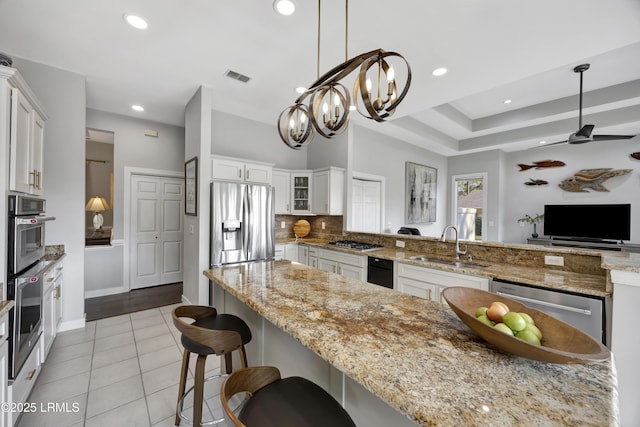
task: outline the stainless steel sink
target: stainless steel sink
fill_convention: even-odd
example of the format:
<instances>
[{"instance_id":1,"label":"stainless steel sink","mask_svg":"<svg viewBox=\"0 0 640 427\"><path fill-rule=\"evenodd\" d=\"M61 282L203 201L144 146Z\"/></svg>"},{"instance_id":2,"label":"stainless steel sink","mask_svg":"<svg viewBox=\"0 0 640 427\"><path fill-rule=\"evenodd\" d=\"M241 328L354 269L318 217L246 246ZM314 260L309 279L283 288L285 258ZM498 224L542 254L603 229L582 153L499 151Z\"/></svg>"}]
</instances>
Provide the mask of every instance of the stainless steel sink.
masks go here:
<instances>
[{"instance_id":1,"label":"stainless steel sink","mask_svg":"<svg viewBox=\"0 0 640 427\"><path fill-rule=\"evenodd\" d=\"M421 261L440 264L452 266L462 268L482 268L487 267L487 265L479 264L474 264L458 261L453 261L427 257L428 256L419 255L417 256L410 257L411 260Z\"/></svg>"}]
</instances>

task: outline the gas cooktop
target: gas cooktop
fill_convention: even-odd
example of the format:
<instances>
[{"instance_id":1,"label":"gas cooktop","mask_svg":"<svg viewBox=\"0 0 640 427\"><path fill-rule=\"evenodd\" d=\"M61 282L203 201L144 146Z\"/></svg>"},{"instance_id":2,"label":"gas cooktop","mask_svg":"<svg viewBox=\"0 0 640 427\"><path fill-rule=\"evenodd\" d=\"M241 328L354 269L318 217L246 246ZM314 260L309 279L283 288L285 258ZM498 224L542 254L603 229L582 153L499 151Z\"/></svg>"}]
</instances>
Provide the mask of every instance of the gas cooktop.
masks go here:
<instances>
[{"instance_id":1,"label":"gas cooktop","mask_svg":"<svg viewBox=\"0 0 640 427\"><path fill-rule=\"evenodd\" d=\"M364 252L375 251L383 248L383 246L375 244L366 243L348 240L343 240L327 243L330 245L353 250Z\"/></svg>"}]
</instances>

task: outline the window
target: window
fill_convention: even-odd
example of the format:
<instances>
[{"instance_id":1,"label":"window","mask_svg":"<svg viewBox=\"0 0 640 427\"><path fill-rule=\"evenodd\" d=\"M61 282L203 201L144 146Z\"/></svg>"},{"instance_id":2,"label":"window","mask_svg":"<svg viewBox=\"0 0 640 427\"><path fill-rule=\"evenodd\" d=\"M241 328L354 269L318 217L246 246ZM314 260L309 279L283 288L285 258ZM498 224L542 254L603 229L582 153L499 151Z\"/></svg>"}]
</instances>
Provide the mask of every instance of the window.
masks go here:
<instances>
[{"instance_id":1,"label":"window","mask_svg":"<svg viewBox=\"0 0 640 427\"><path fill-rule=\"evenodd\" d=\"M484 240L486 237L486 225L483 219L486 209L486 199L485 195L486 179L486 173L481 173L470 175L460 175L451 177L453 181L452 190L453 198L452 214L453 218L451 222L457 226L460 240Z\"/></svg>"}]
</instances>

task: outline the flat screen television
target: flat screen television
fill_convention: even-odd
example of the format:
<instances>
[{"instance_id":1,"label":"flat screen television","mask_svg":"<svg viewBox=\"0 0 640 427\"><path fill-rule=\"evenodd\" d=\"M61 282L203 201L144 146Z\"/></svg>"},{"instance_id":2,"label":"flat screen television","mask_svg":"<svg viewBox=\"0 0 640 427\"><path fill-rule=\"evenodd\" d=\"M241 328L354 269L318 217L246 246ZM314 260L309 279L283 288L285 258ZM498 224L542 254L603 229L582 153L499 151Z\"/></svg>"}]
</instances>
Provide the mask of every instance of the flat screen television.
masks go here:
<instances>
[{"instance_id":1,"label":"flat screen television","mask_svg":"<svg viewBox=\"0 0 640 427\"><path fill-rule=\"evenodd\" d=\"M589 240L613 240L617 241L630 240L631 204L576 204L572 205L544 205L544 235L555 237L571 238Z\"/></svg>"}]
</instances>

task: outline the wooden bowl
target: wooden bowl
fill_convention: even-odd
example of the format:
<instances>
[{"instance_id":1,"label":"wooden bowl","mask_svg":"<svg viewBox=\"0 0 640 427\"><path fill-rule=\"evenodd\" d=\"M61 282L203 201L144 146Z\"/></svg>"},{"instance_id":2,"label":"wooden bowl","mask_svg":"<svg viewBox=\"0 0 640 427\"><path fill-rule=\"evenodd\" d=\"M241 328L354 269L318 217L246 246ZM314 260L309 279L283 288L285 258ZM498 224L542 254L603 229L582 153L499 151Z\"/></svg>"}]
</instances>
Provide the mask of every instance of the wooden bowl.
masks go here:
<instances>
[{"instance_id":1,"label":"wooden bowl","mask_svg":"<svg viewBox=\"0 0 640 427\"><path fill-rule=\"evenodd\" d=\"M482 338L503 351L529 359L553 363L587 363L608 360L611 352L603 345L585 333L570 325L554 317L543 312L526 306L509 298L485 291L466 287L449 287L443 290L443 295L450 307L463 322ZM530 315L542 333L542 345L538 346L495 329L475 318L475 312L477 308L484 306L488 307L494 301L503 302L509 307L510 311L523 312Z\"/></svg>"},{"instance_id":2,"label":"wooden bowl","mask_svg":"<svg viewBox=\"0 0 640 427\"><path fill-rule=\"evenodd\" d=\"M294 235L300 238L305 237L310 233L310 224L307 220L301 219L297 221L296 222L293 227Z\"/></svg>"}]
</instances>

